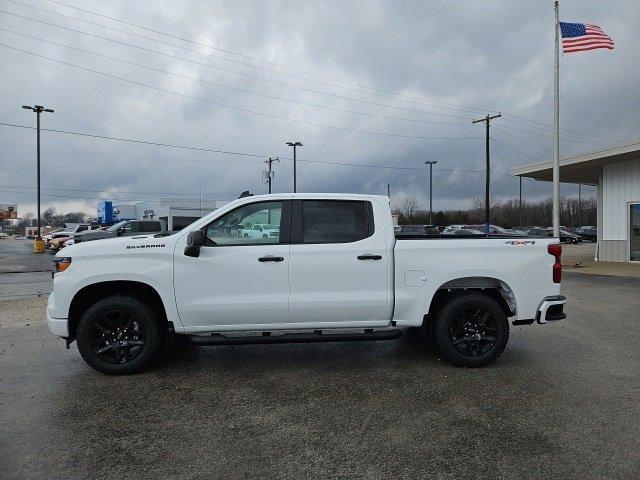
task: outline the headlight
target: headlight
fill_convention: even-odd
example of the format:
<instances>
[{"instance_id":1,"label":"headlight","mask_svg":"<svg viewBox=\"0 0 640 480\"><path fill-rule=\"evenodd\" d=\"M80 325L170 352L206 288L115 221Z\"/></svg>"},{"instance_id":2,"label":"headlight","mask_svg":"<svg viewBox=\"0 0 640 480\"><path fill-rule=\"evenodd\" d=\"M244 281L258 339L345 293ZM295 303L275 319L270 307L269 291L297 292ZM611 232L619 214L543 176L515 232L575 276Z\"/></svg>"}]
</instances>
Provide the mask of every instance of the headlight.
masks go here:
<instances>
[{"instance_id":1,"label":"headlight","mask_svg":"<svg viewBox=\"0 0 640 480\"><path fill-rule=\"evenodd\" d=\"M69 268L72 260L71 257L56 257L54 260L54 271L57 273L63 272Z\"/></svg>"}]
</instances>

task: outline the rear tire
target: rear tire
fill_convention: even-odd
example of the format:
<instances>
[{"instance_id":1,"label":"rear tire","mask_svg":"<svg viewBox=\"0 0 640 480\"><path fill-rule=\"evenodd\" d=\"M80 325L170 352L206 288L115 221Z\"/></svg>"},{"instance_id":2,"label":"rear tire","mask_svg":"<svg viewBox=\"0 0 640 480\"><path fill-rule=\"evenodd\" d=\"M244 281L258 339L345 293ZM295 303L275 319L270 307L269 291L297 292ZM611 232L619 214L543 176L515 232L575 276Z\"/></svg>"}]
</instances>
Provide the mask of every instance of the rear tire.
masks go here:
<instances>
[{"instance_id":1,"label":"rear tire","mask_svg":"<svg viewBox=\"0 0 640 480\"><path fill-rule=\"evenodd\" d=\"M437 347L444 358L454 365L464 367L480 367L488 365L497 359L505 349L509 335L509 324L505 313L500 305L492 298L481 293L473 292L455 296L440 308L435 319L434 336Z\"/></svg>"},{"instance_id":2,"label":"rear tire","mask_svg":"<svg viewBox=\"0 0 640 480\"><path fill-rule=\"evenodd\" d=\"M163 332L161 330L157 315L153 308L136 298L122 295L113 295L100 300L87 309L80 319L77 329L77 343L79 352L86 363L99 372L111 375L125 375L140 372L150 365L161 349Z\"/></svg>"}]
</instances>

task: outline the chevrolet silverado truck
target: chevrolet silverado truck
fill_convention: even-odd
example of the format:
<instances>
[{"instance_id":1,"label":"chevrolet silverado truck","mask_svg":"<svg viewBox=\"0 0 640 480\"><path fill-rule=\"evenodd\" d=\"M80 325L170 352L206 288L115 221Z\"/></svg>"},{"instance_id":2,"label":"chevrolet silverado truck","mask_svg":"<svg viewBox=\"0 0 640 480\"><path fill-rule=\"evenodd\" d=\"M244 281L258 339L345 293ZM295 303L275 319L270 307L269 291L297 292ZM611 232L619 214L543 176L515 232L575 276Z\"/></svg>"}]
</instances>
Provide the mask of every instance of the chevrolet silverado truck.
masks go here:
<instances>
[{"instance_id":1,"label":"chevrolet silverado truck","mask_svg":"<svg viewBox=\"0 0 640 480\"><path fill-rule=\"evenodd\" d=\"M564 319L563 307L566 299L560 294L561 250L558 239L462 236L395 236L388 196L307 193L246 196L227 204L172 235L140 235L76 244L59 251L55 257L54 288L47 305L47 323L52 333L65 339L68 347L75 340L81 356L92 368L107 374L131 374L150 366L166 340L179 335L196 345L215 345L390 340L398 338L409 327L421 328L427 342L433 342L445 359L457 366L480 367L497 360L507 345L511 325L543 324ZM278 224L280 235L254 238L243 237L239 224Z\"/></svg>"}]
</instances>

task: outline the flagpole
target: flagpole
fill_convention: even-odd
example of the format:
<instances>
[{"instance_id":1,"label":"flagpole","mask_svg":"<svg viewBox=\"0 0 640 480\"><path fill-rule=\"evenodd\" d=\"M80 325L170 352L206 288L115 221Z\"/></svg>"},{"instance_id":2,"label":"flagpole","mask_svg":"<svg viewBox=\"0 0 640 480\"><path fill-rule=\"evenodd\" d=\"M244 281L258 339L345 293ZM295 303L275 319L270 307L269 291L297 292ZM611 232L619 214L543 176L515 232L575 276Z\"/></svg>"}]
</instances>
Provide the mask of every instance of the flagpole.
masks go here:
<instances>
[{"instance_id":1,"label":"flagpole","mask_svg":"<svg viewBox=\"0 0 640 480\"><path fill-rule=\"evenodd\" d=\"M559 207L559 197L560 193L559 184L559 8L558 1L554 1L554 22L555 40L554 63L554 117L553 121L554 135L553 179L553 234L555 238L559 238L559 226L560 222Z\"/></svg>"}]
</instances>

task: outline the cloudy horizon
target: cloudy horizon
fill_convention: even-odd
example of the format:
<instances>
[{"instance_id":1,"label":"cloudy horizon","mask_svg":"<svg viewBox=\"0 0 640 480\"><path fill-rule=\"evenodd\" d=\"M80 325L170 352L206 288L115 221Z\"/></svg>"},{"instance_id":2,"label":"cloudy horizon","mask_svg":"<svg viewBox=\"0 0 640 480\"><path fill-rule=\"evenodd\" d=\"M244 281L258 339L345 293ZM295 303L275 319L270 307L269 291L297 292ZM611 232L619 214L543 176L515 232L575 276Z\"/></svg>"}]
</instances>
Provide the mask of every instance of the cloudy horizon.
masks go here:
<instances>
[{"instance_id":1,"label":"cloudy horizon","mask_svg":"<svg viewBox=\"0 0 640 480\"><path fill-rule=\"evenodd\" d=\"M201 187L206 199L230 200L246 189L258 194L267 191L262 179L265 157L276 156L274 193L292 190L292 151L284 142L299 140L298 191L385 193L390 182L394 206L407 196L428 204L426 160L438 160L434 173L434 210L468 207L484 193L484 127L470 123L488 113L500 112L504 115L492 123L492 197L501 200L518 197L518 179L510 176L512 167L552 158L553 2L518 1L432 2L407 1L315 2L218 2L204 1L108 2L68 0L64 3L88 10L82 11L51 0L0 1L2 123L35 126L35 115L20 106L38 103L56 111L42 116L43 128L190 147L184 149L43 131L42 139L43 210L51 206L62 212L81 210L93 215L99 199L125 202L167 196L198 199ZM560 5L561 20L599 24L615 41L615 48L561 56L561 155L567 156L638 141L640 102L639 3L630 0L613 3L567 0ZM35 131L0 125L0 203L18 203L20 215L35 211ZM524 179L524 198L537 201L551 195L551 184ZM562 185L562 195L576 196L576 185ZM594 187L584 187L584 196L594 196Z\"/></svg>"}]
</instances>

